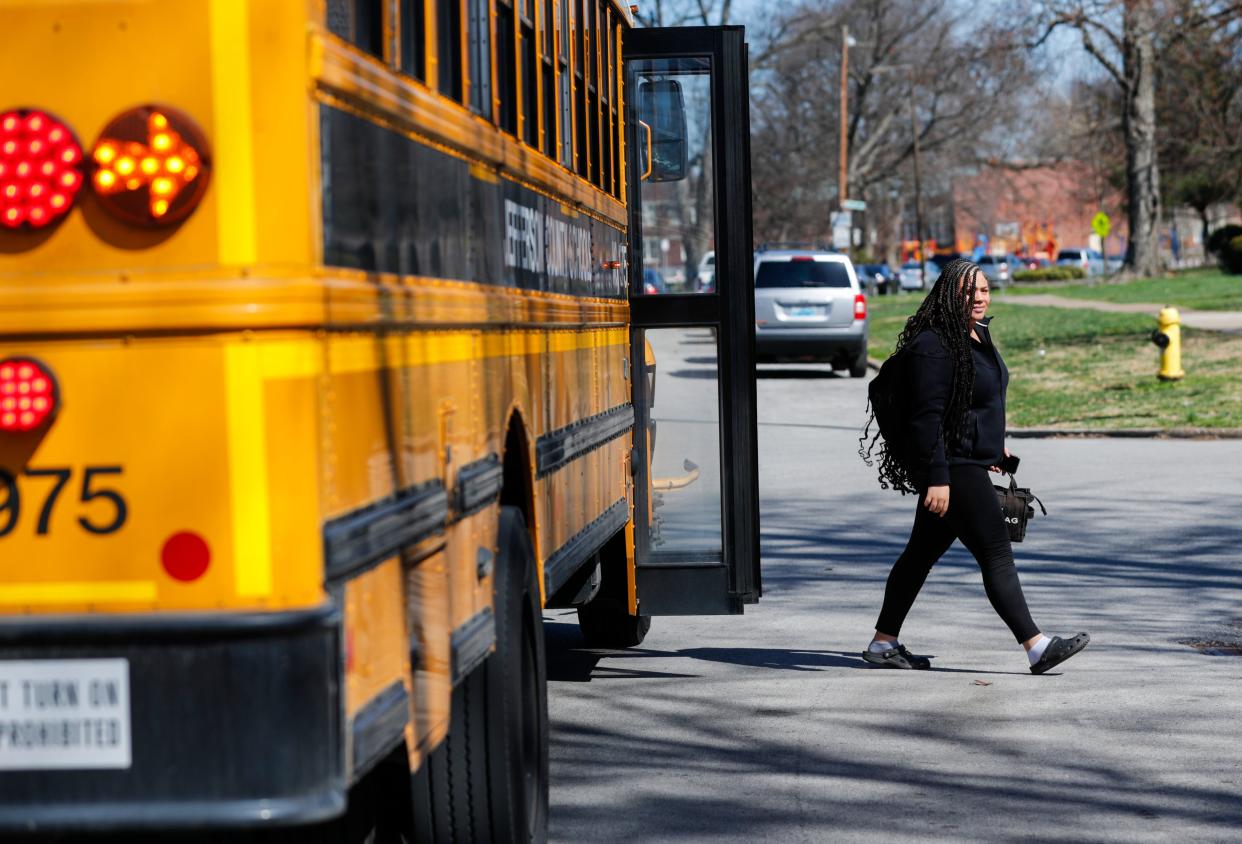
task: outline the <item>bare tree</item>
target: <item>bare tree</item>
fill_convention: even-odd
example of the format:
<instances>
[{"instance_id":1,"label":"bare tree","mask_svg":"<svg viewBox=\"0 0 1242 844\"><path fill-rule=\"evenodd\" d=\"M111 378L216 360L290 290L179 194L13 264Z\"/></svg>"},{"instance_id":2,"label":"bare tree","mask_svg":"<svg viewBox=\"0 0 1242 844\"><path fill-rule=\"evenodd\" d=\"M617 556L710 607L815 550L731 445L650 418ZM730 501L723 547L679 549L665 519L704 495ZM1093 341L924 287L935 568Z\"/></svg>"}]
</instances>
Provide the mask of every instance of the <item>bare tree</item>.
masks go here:
<instances>
[{"instance_id":1,"label":"bare tree","mask_svg":"<svg viewBox=\"0 0 1242 844\"><path fill-rule=\"evenodd\" d=\"M891 217L906 200L916 132L933 183L940 182L947 194L953 170L1004 151L1006 128L1019 110L1032 76L1030 54L1013 49L1014 33L960 18L938 0L804 0L775 14L769 39L756 58L753 114L756 232L763 239L808 239L823 231L837 198L835 161L842 24L857 38L849 62L847 143L849 193L868 199L871 219ZM911 102L915 110L914 130L909 117Z\"/></svg>"},{"instance_id":2,"label":"bare tree","mask_svg":"<svg viewBox=\"0 0 1242 844\"><path fill-rule=\"evenodd\" d=\"M1242 145L1236 128L1242 124L1242 26L1235 24L1202 29L1196 38L1171 37L1160 52L1157 94L1158 145L1161 167L1168 175L1168 200L1189 206L1198 213L1201 223L1201 243L1207 244L1210 207L1236 198L1242 188ZM1186 9L1176 17L1194 16L1193 3Z\"/></svg>"},{"instance_id":3,"label":"bare tree","mask_svg":"<svg viewBox=\"0 0 1242 844\"><path fill-rule=\"evenodd\" d=\"M1231 0L1046 0L1038 5L1044 25L1043 34L1032 43L1038 47L1058 28L1071 28L1080 34L1082 46L1120 91L1121 125L1126 161L1126 194L1130 239L1126 257L1126 270L1136 275L1151 275L1161 270L1158 246L1158 226L1161 206L1160 174L1158 162L1157 58L1160 47L1182 39L1199 37L1203 31L1228 24L1242 16L1242 5Z\"/></svg>"}]
</instances>

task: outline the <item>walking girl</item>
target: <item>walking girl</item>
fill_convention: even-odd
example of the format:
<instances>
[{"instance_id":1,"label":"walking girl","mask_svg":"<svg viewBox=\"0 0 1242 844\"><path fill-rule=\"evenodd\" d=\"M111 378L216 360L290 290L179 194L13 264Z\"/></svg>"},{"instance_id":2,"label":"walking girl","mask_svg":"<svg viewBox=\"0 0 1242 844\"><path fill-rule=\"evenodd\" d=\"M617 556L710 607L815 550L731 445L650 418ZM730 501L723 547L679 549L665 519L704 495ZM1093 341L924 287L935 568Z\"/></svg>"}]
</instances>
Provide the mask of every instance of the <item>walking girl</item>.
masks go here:
<instances>
[{"instance_id":1,"label":"walking girl","mask_svg":"<svg viewBox=\"0 0 1242 844\"><path fill-rule=\"evenodd\" d=\"M1032 673L1041 674L1082 650L1090 639L1085 632L1067 639L1044 636L1032 619L1019 582L1009 537L989 472L1012 471L1017 463L1005 447L1005 397L1009 373L991 338L986 313L991 300L988 281L976 264L958 259L946 265L924 302L908 321L896 344L902 357L903 388L910 400L901 455L881 441L877 455L882 485L917 493L918 504L910 540L889 574L874 637L862 657L877 666L906 669L929 669L930 659L909 652L897 636L931 568L958 538L979 563L988 600L1026 651ZM873 438L863 457L869 458L878 441Z\"/></svg>"}]
</instances>

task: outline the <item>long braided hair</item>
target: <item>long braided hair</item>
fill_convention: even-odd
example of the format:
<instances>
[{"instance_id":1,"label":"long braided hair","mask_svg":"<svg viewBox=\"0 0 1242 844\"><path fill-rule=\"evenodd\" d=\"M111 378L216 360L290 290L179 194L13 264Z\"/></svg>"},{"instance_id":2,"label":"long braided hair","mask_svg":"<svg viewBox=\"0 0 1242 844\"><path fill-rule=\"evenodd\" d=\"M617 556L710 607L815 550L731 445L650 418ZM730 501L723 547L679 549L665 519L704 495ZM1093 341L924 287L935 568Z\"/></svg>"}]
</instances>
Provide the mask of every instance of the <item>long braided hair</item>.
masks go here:
<instances>
[{"instance_id":1,"label":"long braided hair","mask_svg":"<svg viewBox=\"0 0 1242 844\"><path fill-rule=\"evenodd\" d=\"M980 272L978 265L963 259L956 259L945 265L933 287L919 308L908 320L897 341L894 356L901 353L922 332L930 329L938 335L949 353L953 368L952 388L941 429L947 452L950 443L957 442L964 428L973 389L975 370L969 339L969 317ZM917 493L918 489L911 476L910 469L881 437L878 427L870 433L876 416L869 402L867 423L860 439L859 452L867 466L877 463L881 488L892 488L903 493Z\"/></svg>"}]
</instances>

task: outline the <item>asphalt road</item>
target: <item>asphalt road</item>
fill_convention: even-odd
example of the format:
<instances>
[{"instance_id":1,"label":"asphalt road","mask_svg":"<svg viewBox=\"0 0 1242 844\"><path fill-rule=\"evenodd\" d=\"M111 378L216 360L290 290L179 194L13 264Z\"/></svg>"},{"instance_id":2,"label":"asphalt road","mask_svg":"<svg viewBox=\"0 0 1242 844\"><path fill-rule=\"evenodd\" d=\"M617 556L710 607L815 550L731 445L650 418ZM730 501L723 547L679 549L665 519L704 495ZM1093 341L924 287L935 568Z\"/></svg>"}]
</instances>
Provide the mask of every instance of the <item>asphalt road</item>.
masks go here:
<instances>
[{"instance_id":1,"label":"asphalt road","mask_svg":"<svg viewBox=\"0 0 1242 844\"><path fill-rule=\"evenodd\" d=\"M1025 657L986 600L975 562L958 544L934 570L901 636L916 652L935 654L934 671L909 672L870 668L857 656L870 637L889 567L908 537L914 501L881 489L856 452L866 384L813 366L762 367L759 387L764 598L743 617L657 618L643 646L627 652L584 649L571 611L547 614L552 735L551 835L558 842L609 841L883 842L926 841L1242 841L1242 656L1208 656L1179 641L1242 641L1242 441L1013 440L1009 446L1024 459L1020 480L1040 494L1049 509L1014 550L1034 619L1050 634L1092 633L1091 647L1047 676L1030 676ZM711 363L668 360L656 400L670 417L678 415L676 382L706 384L705 376L683 374Z\"/></svg>"}]
</instances>

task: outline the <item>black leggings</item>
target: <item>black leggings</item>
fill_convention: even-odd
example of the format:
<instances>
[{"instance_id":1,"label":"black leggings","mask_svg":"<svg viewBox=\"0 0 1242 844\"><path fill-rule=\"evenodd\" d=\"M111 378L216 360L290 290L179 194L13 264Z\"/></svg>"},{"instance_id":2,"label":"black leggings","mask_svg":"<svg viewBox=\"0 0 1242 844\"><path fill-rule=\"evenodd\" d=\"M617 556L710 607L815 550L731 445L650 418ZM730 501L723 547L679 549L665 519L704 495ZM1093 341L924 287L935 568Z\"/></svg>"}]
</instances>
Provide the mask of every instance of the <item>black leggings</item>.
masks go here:
<instances>
[{"instance_id":1,"label":"black leggings","mask_svg":"<svg viewBox=\"0 0 1242 844\"><path fill-rule=\"evenodd\" d=\"M924 508L925 491L919 495L916 517L908 544L888 576L883 605L876 627L879 632L897 637L907 615L932 567L957 538L973 554L981 569L986 593L993 607L1009 627L1018 642L1024 642L1040 633L1031 617L1018 578L1009 537L988 469L978 466L955 466L950 468L950 499L948 511L942 518Z\"/></svg>"}]
</instances>

